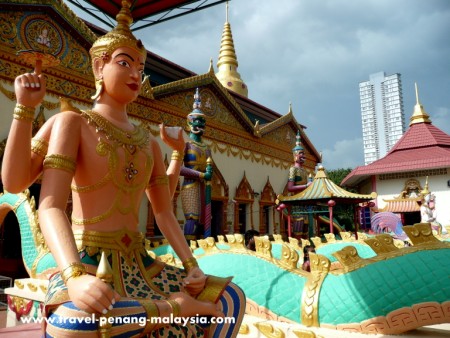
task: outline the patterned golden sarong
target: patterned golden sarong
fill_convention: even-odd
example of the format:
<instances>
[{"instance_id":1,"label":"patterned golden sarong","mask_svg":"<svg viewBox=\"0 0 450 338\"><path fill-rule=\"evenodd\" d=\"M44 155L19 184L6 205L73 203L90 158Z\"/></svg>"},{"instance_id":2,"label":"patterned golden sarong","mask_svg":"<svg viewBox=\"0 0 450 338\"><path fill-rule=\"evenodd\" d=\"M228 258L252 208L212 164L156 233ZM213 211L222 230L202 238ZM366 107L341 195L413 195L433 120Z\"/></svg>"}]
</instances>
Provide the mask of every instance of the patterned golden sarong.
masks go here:
<instances>
[{"instance_id":1,"label":"patterned golden sarong","mask_svg":"<svg viewBox=\"0 0 450 338\"><path fill-rule=\"evenodd\" d=\"M113 233L86 231L74 231L75 239L82 263L86 266L87 272L94 275L102 252L105 253L114 272L113 279L113 287L123 298L114 305L114 309L109 312L108 316L134 318L134 324L129 320L123 320L124 324L114 324L111 329L111 336L141 336L144 329L141 322L145 320L146 314L144 307L138 301L146 299L163 300L168 298L170 294L181 290L181 282L186 276L185 270L165 264L150 257L145 249L144 242L144 237L142 233L121 230ZM70 324L67 319L92 316L76 308L70 301L66 287L58 273L50 278L49 287L45 303L45 312L49 320L46 331L47 337L78 336L91 335L98 330L98 322L88 324L91 320L84 321L72 319ZM245 305L245 298L240 289L233 284L229 284L231 278L225 279L212 276L208 276L207 283L204 291L197 298L221 303L223 307L232 311L225 315L236 316L236 321L240 323ZM162 337L168 336L185 337L203 337L209 335L216 337L233 337L239 326L231 326L220 328L220 324L210 330L196 323L190 323L185 326L174 324L169 325L152 332L149 336Z\"/></svg>"}]
</instances>

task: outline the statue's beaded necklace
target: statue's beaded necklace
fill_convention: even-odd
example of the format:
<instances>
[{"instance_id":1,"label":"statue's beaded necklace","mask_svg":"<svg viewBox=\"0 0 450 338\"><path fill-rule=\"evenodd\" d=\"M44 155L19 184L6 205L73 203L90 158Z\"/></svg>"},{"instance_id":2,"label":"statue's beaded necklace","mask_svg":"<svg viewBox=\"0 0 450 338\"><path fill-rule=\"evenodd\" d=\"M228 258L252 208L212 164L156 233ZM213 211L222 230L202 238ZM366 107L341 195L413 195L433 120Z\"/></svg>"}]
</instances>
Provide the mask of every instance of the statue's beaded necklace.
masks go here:
<instances>
[{"instance_id":1,"label":"statue's beaded necklace","mask_svg":"<svg viewBox=\"0 0 450 338\"><path fill-rule=\"evenodd\" d=\"M142 147L148 144L148 140L149 138L148 133L144 129L134 125L134 130L131 132L125 131L111 123L111 122L104 117L92 110L82 111L82 116L87 119L88 123L95 126L97 133L103 133L105 137L109 140L113 140L121 145L128 145L131 149L135 147Z\"/></svg>"},{"instance_id":2,"label":"statue's beaded necklace","mask_svg":"<svg viewBox=\"0 0 450 338\"><path fill-rule=\"evenodd\" d=\"M108 173L95 184L84 186L78 186L72 185L72 191L80 193L85 193L97 190L111 182L118 189L114 200L109 210L95 217L86 219L79 219L72 217L73 224L93 224L101 221L112 215L114 211L118 211L122 214L128 214L135 211L137 217L138 206L140 195L138 191L143 190L149 181L151 167L153 163L153 159L146 149L149 142L149 133L143 128L138 126L134 126L134 130L130 132L124 131L116 126L99 114L91 110L82 111L81 115L87 120L88 124L94 126L97 133L101 136L96 147L97 154L103 157L107 157L108 163ZM119 153L123 154L122 158Z\"/></svg>"}]
</instances>

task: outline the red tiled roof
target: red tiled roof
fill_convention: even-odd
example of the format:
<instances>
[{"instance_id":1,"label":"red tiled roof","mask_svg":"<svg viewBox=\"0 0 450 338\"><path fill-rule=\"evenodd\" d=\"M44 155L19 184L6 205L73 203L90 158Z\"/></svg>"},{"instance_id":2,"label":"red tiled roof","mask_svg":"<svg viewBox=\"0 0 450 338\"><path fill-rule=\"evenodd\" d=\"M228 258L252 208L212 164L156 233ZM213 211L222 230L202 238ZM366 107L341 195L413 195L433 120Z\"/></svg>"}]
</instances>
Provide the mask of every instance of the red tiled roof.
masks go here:
<instances>
[{"instance_id":1,"label":"red tiled roof","mask_svg":"<svg viewBox=\"0 0 450 338\"><path fill-rule=\"evenodd\" d=\"M360 166L356 168L342 181L341 185L352 186L372 175L402 172L450 167L450 136L431 124L432 123L418 123L412 125L385 157L365 166Z\"/></svg>"},{"instance_id":2,"label":"red tiled roof","mask_svg":"<svg viewBox=\"0 0 450 338\"><path fill-rule=\"evenodd\" d=\"M418 124L413 124L394 146L385 157L386 157L391 153L401 150L415 148L420 148L439 145L442 146L450 146L450 135L448 135L438 128L433 125L429 123L420 123Z\"/></svg>"}]
</instances>

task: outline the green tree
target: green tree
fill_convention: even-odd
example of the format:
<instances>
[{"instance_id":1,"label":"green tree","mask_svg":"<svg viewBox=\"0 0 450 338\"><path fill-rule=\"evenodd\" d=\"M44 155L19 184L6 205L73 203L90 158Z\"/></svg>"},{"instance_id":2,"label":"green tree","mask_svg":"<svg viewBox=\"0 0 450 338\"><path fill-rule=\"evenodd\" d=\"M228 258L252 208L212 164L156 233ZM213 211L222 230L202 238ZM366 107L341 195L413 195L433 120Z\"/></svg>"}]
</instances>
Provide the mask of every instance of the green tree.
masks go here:
<instances>
[{"instance_id":1,"label":"green tree","mask_svg":"<svg viewBox=\"0 0 450 338\"><path fill-rule=\"evenodd\" d=\"M333 215L342 226L344 226L347 231L351 231L354 230L354 204L343 204L338 202L334 208ZM343 169L345 168L339 168L341 169L330 170L326 172L329 179L335 183L335 184L339 185L343 180L353 169L349 168ZM351 192L357 192L353 189L347 189Z\"/></svg>"},{"instance_id":2,"label":"green tree","mask_svg":"<svg viewBox=\"0 0 450 338\"><path fill-rule=\"evenodd\" d=\"M340 185L343 180L353 169L349 168L345 169L343 168L339 168L341 169L330 170L326 172L329 179L335 183L335 184Z\"/></svg>"}]
</instances>

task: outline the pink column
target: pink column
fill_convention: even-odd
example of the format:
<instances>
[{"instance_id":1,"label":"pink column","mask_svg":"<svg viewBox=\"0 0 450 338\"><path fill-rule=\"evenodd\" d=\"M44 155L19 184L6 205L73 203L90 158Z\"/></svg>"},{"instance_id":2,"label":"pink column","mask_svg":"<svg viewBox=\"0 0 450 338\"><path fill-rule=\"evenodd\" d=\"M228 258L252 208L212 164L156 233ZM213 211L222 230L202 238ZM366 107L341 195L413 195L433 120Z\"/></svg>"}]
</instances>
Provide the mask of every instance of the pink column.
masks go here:
<instances>
[{"instance_id":1,"label":"pink column","mask_svg":"<svg viewBox=\"0 0 450 338\"><path fill-rule=\"evenodd\" d=\"M329 212L330 226L330 233L333 233L333 208L335 205L336 204L334 200L329 200L327 204L328 204L329 208Z\"/></svg>"}]
</instances>

